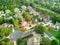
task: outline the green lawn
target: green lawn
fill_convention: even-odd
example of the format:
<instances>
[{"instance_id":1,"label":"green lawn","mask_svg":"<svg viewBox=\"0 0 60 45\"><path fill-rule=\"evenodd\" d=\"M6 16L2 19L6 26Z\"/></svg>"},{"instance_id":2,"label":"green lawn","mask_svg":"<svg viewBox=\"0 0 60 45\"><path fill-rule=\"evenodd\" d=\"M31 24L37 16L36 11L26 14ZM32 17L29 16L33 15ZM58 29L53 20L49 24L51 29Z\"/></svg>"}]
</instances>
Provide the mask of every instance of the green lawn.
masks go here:
<instances>
[{"instance_id":1,"label":"green lawn","mask_svg":"<svg viewBox=\"0 0 60 45\"><path fill-rule=\"evenodd\" d=\"M14 45L14 43L7 38L4 39L0 41L0 45Z\"/></svg>"},{"instance_id":2,"label":"green lawn","mask_svg":"<svg viewBox=\"0 0 60 45\"><path fill-rule=\"evenodd\" d=\"M17 39L17 45L27 45L27 44L26 40L19 39L18 41Z\"/></svg>"},{"instance_id":3,"label":"green lawn","mask_svg":"<svg viewBox=\"0 0 60 45\"><path fill-rule=\"evenodd\" d=\"M27 45L27 43L24 39L24 41L21 42L17 45Z\"/></svg>"},{"instance_id":4,"label":"green lawn","mask_svg":"<svg viewBox=\"0 0 60 45\"><path fill-rule=\"evenodd\" d=\"M28 35L26 37L20 38L17 40L17 45L27 45L27 41L26 40L34 35L32 34Z\"/></svg>"},{"instance_id":5,"label":"green lawn","mask_svg":"<svg viewBox=\"0 0 60 45\"><path fill-rule=\"evenodd\" d=\"M49 31L54 37L60 41L60 34L59 36L60 32L60 31L53 30L49 30Z\"/></svg>"}]
</instances>

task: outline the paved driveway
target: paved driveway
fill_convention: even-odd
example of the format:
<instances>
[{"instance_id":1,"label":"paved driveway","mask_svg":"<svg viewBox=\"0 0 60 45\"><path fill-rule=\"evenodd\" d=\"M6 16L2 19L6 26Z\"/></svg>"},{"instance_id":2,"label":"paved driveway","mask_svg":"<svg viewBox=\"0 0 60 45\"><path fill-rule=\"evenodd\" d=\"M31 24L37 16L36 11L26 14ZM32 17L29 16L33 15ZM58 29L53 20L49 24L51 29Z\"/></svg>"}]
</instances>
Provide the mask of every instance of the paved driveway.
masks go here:
<instances>
[{"instance_id":1,"label":"paved driveway","mask_svg":"<svg viewBox=\"0 0 60 45\"><path fill-rule=\"evenodd\" d=\"M17 31L12 33L9 35L11 40L14 41L15 41L19 38L21 38L26 36L32 33L33 32L35 31L33 30L29 30L31 31L25 32Z\"/></svg>"}]
</instances>

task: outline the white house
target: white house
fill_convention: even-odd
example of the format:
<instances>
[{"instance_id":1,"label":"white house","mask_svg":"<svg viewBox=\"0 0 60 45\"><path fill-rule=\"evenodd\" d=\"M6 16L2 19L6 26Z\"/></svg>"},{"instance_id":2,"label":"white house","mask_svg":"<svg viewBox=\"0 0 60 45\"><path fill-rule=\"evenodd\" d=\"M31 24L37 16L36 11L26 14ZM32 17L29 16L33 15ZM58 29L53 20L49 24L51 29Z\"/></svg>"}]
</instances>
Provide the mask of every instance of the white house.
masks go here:
<instances>
[{"instance_id":1,"label":"white house","mask_svg":"<svg viewBox=\"0 0 60 45\"><path fill-rule=\"evenodd\" d=\"M56 25L55 23L54 28L57 28L55 29L60 30L60 23L56 22Z\"/></svg>"},{"instance_id":2,"label":"white house","mask_svg":"<svg viewBox=\"0 0 60 45\"><path fill-rule=\"evenodd\" d=\"M53 21L49 18L44 18L43 20L46 24L51 22Z\"/></svg>"},{"instance_id":3,"label":"white house","mask_svg":"<svg viewBox=\"0 0 60 45\"><path fill-rule=\"evenodd\" d=\"M8 18L8 19L12 19L12 16L11 16L9 17Z\"/></svg>"},{"instance_id":4,"label":"white house","mask_svg":"<svg viewBox=\"0 0 60 45\"><path fill-rule=\"evenodd\" d=\"M24 4L22 7L22 9L26 9L27 8Z\"/></svg>"},{"instance_id":5,"label":"white house","mask_svg":"<svg viewBox=\"0 0 60 45\"><path fill-rule=\"evenodd\" d=\"M24 12L27 8L24 4L22 7L22 12Z\"/></svg>"},{"instance_id":6,"label":"white house","mask_svg":"<svg viewBox=\"0 0 60 45\"><path fill-rule=\"evenodd\" d=\"M0 14L4 14L4 11L0 11Z\"/></svg>"},{"instance_id":7,"label":"white house","mask_svg":"<svg viewBox=\"0 0 60 45\"><path fill-rule=\"evenodd\" d=\"M7 14L11 12L10 10L5 10L6 15Z\"/></svg>"},{"instance_id":8,"label":"white house","mask_svg":"<svg viewBox=\"0 0 60 45\"><path fill-rule=\"evenodd\" d=\"M15 12L17 13L20 12L19 8L15 8L14 11Z\"/></svg>"},{"instance_id":9,"label":"white house","mask_svg":"<svg viewBox=\"0 0 60 45\"><path fill-rule=\"evenodd\" d=\"M0 11L0 17L3 16L5 16L4 11Z\"/></svg>"}]
</instances>

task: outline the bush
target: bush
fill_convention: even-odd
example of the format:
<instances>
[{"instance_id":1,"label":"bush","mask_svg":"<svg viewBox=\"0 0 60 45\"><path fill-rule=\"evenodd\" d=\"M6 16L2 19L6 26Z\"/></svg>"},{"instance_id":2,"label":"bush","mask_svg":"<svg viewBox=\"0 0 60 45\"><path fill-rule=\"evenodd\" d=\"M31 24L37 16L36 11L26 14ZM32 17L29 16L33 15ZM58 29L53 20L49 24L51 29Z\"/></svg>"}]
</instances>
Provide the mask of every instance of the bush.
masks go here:
<instances>
[{"instance_id":1,"label":"bush","mask_svg":"<svg viewBox=\"0 0 60 45\"><path fill-rule=\"evenodd\" d=\"M51 45L58 45L58 41L56 40L52 40L51 43Z\"/></svg>"},{"instance_id":2,"label":"bush","mask_svg":"<svg viewBox=\"0 0 60 45\"><path fill-rule=\"evenodd\" d=\"M34 29L35 31L35 32L40 34L44 34L45 30L46 32L46 27L42 25L37 25L37 27L36 25Z\"/></svg>"}]
</instances>

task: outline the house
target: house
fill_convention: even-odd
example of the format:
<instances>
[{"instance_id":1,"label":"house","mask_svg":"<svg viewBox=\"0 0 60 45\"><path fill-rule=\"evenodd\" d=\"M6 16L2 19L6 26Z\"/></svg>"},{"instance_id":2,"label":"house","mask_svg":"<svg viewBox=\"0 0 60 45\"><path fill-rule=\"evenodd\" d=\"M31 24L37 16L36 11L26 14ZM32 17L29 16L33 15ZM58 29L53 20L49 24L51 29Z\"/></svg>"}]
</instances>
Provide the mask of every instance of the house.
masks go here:
<instances>
[{"instance_id":1,"label":"house","mask_svg":"<svg viewBox=\"0 0 60 45\"><path fill-rule=\"evenodd\" d=\"M4 14L4 11L0 11L0 14Z\"/></svg>"},{"instance_id":2,"label":"house","mask_svg":"<svg viewBox=\"0 0 60 45\"><path fill-rule=\"evenodd\" d=\"M10 25L7 23L2 24L3 26L8 27Z\"/></svg>"},{"instance_id":3,"label":"house","mask_svg":"<svg viewBox=\"0 0 60 45\"><path fill-rule=\"evenodd\" d=\"M39 39L34 37L27 40L27 45L38 45L41 44L37 42L39 42Z\"/></svg>"},{"instance_id":4,"label":"house","mask_svg":"<svg viewBox=\"0 0 60 45\"><path fill-rule=\"evenodd\" d=\"M9 24L7 23L3 23L5 24L0 25L0 28L5 27L9 27Z\"/></svg>"},{"instance_id":5,"label":"house","mask_svg":"<svg viewBox=\"0 0 60 45\"><path fill-rule=\"evenodd\" d=\"M43 18L44 23L47 23L45 24L50 23L52 22L52 21L48 16L47 18Z\"/></svg>"},{"instance_id":6,"label":"house","mask_svg":"<svg viewBox=\"0 0 60 45\"><path fill-rule=\"evenodd\" d=\"M19 18L21 18L21 16L18 12L18 14L15 14L14 17Z\"/></svg>"},{"instance_id":7,"label":"house","mask_svg":"<svg viewBox=\"0 0 60 45\"><path fill-rule=\"evenodd\" d=\"M5 16L4 11L0 11L0 17L3 16Z\"/></svg>"},{"instance_id":8,"label":"house","mask_svg":"<svg viewBox=\"0 0 60 45\"><path fill-rule=\"evenodd\" d=\"M10 10L5 10L6 15L7 14L11 12Z\"/></svg>"},{"instance_id":9,"label":"house","mask_svg":"<svg viewBox=\"0 0 60 45\"><path fill-rule=\"evenodd\" d=\"M50 26L51 27L52 26L53 27L52 21L49 17L45 17L44 19L43 17L43 22L44 22L46 26Z\"/></svg>"},{"instance_id":10,"label":"house","mask_svg":"<svg viewBox=\"0 0 60 45\"><path fill-rule=\"evenodd\" d=\"M30 11L30 14L37 15L39 15L39 13L34 10L31 6L28 6L28 10Z\"/></svg>"},{"instance_id":11,"label":"house","mask_svg":"<svg viewBox=\"0 0 60 45\"><path fill-rule=\"evenodd\" d=\"M22 12L24 12L25 11L27 7L24 5L22 7Z\"/></svg>"},{"instance_id":12,"label":"house","mask_svg":"<svg viewBox=\"0 0 60 45\"><path fill-rule=\"evenodd\" d=\"M15 12L17 13L20 12L19 8L15 8L14 11Z\"/></svg>"},{"instance_id":13,"label":"house","mask_svg":"<svg viewBox=\"0 0 60 45\"><path fill-rule=\"evenodd\" d=\"M31 28L32 21L26 22L27 21L22 21L20 27L23 27L27 29L27 30Z\"/></svg>"},{"instance_id":14,"label":"house","mask_svg":"<svg viewBox=\"0 0 60 45\"><path fill-rule=\"evenodd\" d=\"M39 12L36 12L37 15L40 15Z\"/></svg>"},{"instance_id":15,"label":"house","mask_svg":"<svg viewBox=\"0 0 60 45\"><path fill-rule=\"evenodd\" d=\"M30 6L28 6L28 10L30 11L30 14L35 14L36 13L34 9Z\"/></svg>"},{"instance_id":16,"label":"house","mask_svg":"<svg viewBox=\"0 0 60 45\"><path fill-rule=\"evenodd\" d=\"M13 16L16 18L22 19L20 20L23 21L25 20L21 14L19 13L18 13Z\"/></svg>"},{"instance_id":17,"label":"house","mask_svg":"<svg viewBox=\"0 0 60 45\"><path fill-rule=\"evenodd\" d=\"M54 26L55 29L60 30L60 23L56 22L56 24Z\"/></svg>"},{"instance_id":18,"label":"house","mask_svg":"<svg viewBox=\"0 0 60 45\"><path fill-rule=\"evenodd\" d=\"M25 21L21 22L20 28L21 27L22 27L26 28L28 23Z\"/></svg>"},{"instance_id":19,"label":"house","mask_svg":"<svg viewBox=\"0 0 60 45\"><path fill-rule=\"evenodd\" d=\"M28 6L29 11L33 10L32 9L32 7L30 6Z\"/></svg>"},{"instance_id":20,"label":"house","mask_svg":"<svg viewBox=\"0 0 60 45\"><path fill-rule=\"evenodd\" d=\"M5 16L5 14L0 14L0 16Z\"/></svg>"},{"instance_id":21,"label":"house","mask_svg":"<svg viewBox=\"0 0 60 45\"><path fill-rule=\"evenodd\" d=\"M35 34L37 33L33 32L33 37L32 37L27 40L27 45L40 45L40 42L41 38L40 34Z\"/></svg>"},{"instance_id":22,"label":"house","mask_svg":"<svg viewBox=\"0 0 60 45\"><path fill-rule=\"evenodd\" d=\"M24 4L22 7L22 9L26 9L27 8Z\"/></svg>"},{"instance_id":23,"label":"house","mask_svg":"<svg viewBox=\"0 0 60 45\"><path fill-rule=\"evenodd\" d=\"M8 19L12 19L12 16L11 16L9 17L8 18Z\"/></svg>"}]
</instances>

